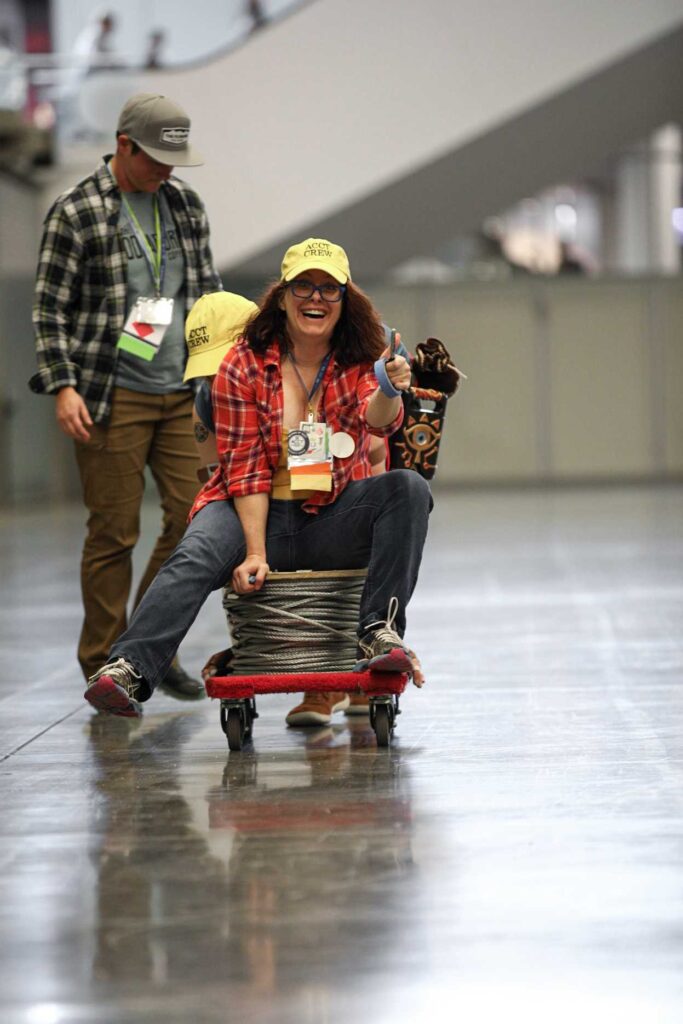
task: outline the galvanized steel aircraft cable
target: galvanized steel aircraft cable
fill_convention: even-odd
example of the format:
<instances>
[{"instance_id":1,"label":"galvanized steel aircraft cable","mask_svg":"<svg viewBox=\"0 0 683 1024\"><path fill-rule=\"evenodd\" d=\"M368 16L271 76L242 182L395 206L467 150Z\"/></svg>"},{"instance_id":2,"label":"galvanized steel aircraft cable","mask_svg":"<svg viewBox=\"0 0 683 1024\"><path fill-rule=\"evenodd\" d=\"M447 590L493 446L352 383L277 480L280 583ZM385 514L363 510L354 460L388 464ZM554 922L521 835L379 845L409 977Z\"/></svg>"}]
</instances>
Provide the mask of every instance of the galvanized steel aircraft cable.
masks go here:
<instances>
[{"instance_id":1,"label":"galvanized steel aircraft cable","mask_svg":"<svg viewBox=\"0 0 683 1024\"><path fill-rule=\"evenodd\" d=\"M365 569L335 573L300 573L271 573L260 591L247 595L238 595L227 588L224 593L223 604L227 614L235 657L231 667L234 674L243 675L325 671L350 671L357 659L357 628L361 593L365 582Z\"/></svg>"}]
</instances>

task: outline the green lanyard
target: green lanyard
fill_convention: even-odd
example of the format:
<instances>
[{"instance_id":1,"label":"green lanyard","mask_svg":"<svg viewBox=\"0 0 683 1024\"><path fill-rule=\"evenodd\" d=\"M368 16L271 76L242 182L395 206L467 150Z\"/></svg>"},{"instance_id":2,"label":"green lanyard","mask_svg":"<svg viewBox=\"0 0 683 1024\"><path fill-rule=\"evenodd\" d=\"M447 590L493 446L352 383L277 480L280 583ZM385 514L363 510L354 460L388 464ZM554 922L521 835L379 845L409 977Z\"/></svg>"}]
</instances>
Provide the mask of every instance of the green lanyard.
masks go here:
<instances>
[{"instance_id":1,"label":"green lanyard","mask_svg":"<svg viewBox=\"0 0 683 1024\"><path fill-rule=\"evenodd\" d=\"M162 231L158 197L155 193L153 199L156 251L152 249L136 215L124 195L121 197L127 214L139 241L143 244L145 256L148 264L154 285L156 296L160 297L163 280L165 265L165 240Z\"/></svg>"}]
</instances>

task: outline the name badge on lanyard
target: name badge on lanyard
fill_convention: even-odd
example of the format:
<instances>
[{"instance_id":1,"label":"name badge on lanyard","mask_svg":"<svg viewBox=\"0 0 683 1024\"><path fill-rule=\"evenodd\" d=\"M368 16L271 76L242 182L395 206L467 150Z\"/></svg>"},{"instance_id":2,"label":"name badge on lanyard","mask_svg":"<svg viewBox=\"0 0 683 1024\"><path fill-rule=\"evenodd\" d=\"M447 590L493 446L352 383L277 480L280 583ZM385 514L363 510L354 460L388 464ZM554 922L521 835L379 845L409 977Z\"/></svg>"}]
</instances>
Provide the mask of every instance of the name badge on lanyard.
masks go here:
<instances>
[{"instance_id":1,"label":"name badge on lanyard","mask_svg":"<svg viewBox=\"0 0 683 1024\"><path fill-rule=\"evenodd\" d=\"M140 296L135 302L127 317L122 333L117 344L117 348L150 362L159 350L167 329L172 322L174 302L173 298L163 297L161 293L166 264L166 253L165 234L159 212L159 198L154 194L155 250L151 247L134 212L123 195L122 201L133 230L142 246L142 250L148 265L155 291L155 297Z\"/></svg>"},{"instance_id":2,"label":"name badge on lanyard","mask_svg":"<svg viewBox=\"0 0 683 1024\"><path fill-rule=\"evenodd\" d=\"M292 491L301 490L315 490L332 491L332 454L330 448L330 440L332 433L326 423L314 420L312 401L314 395L321 383L331 358L331 353L327 354L318 371L314 384L309 392L302 378L292 354L290 353L292 364L308 403L308 419L300 422L298 430L289 431L287 465L290 472L290 486Z\"/></svg>"},{"instance_id":3,"label":"name badge on lanyard","mask_svg":"<svg viewBox=\"0 0 683 1024\"><path fill-rule=\"evenodd\" d=\"M146 361L151 361L158 352L167 329L171 322L173 313L173 298L162 298L155 299L140 297L136 301L126 320L122 333L116 347L130 353Z\"/></svg>"},{"instance_id":4,"label":"name badge on lanyard","mask_svg":"<svg viewBox=\"0 0 683 1024\"><path fill-rule=\"evenodd\" d=\"M325 423L308 420L300 422L298 430L290 431L288 437L288 454L287 465L290 472L290 486L292 491L308 489L330 491L332 487L332 455L330 449L331 430Z\"/></svg>"}]
</instances>

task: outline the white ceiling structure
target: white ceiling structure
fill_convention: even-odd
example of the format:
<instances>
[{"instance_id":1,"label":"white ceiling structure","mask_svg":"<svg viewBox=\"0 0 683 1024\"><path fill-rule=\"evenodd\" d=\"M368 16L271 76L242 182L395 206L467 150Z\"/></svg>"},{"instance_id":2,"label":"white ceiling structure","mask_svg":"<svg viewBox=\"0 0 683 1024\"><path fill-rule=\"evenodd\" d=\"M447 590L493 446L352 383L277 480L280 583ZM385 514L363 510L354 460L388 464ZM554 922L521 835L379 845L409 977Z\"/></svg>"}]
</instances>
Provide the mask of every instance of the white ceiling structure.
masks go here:
<instances>
[{"instance_id":1,"label":"white ceiling structure","mask_svg":"<svg viewBox=\"0 0 683 1024\"><path fill-rule=\"evenodd\" d=\"M178 100L192 115L194 141L206 156L206 166L183 172L208 204L215 260L226 274L273 275L285 246L310 234L332 238L349 248L357 277L375 275L477 226L485 216L551 183L590 172L608 155L666 122L683 122L683 0L594 0L587 4L541 1L422 0L420 4L375 0L318 0L255 35L238 50L187 70L139 74L129 87L162 92Z\"/></svg>"}]
</instances>

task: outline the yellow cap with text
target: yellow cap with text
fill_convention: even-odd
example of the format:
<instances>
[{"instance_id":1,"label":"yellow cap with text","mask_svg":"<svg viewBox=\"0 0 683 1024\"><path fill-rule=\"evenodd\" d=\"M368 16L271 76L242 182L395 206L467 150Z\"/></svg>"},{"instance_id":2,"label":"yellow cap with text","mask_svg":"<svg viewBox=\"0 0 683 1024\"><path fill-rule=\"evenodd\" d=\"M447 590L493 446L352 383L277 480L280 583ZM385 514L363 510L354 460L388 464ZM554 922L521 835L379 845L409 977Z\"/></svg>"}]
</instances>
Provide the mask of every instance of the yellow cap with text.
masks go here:
<instances>
[{"instance_id":1,"label":"yellow cap with text","mask_svg":"<svg viewBox=\"0 0 683 1024\"><path fill-rule=\"evenodd\" d=\"M343 248L324 239L309 238L304 241L290 247L285 254L281 268L281 281L289 281L308 270L316 269L324 271L331 275L339 284L345 284L351 277L349 263L346 253Z\"/></svg>"},{"instance_id":2,"label":"yellow cap with text","mask_svg":"<svg viewBox=\"0 0 683 1024\"><path fill-rule=\"evenodd\" d=\"M225 354L243 332L247 324L258 311L258 305L244 297L230 292L220 291L203 295L195 302L187 318L185 326L185 336L188 352L188 359L184 376L184 381L197 377L215 375Z\"/></svg>"}]
</instances>

